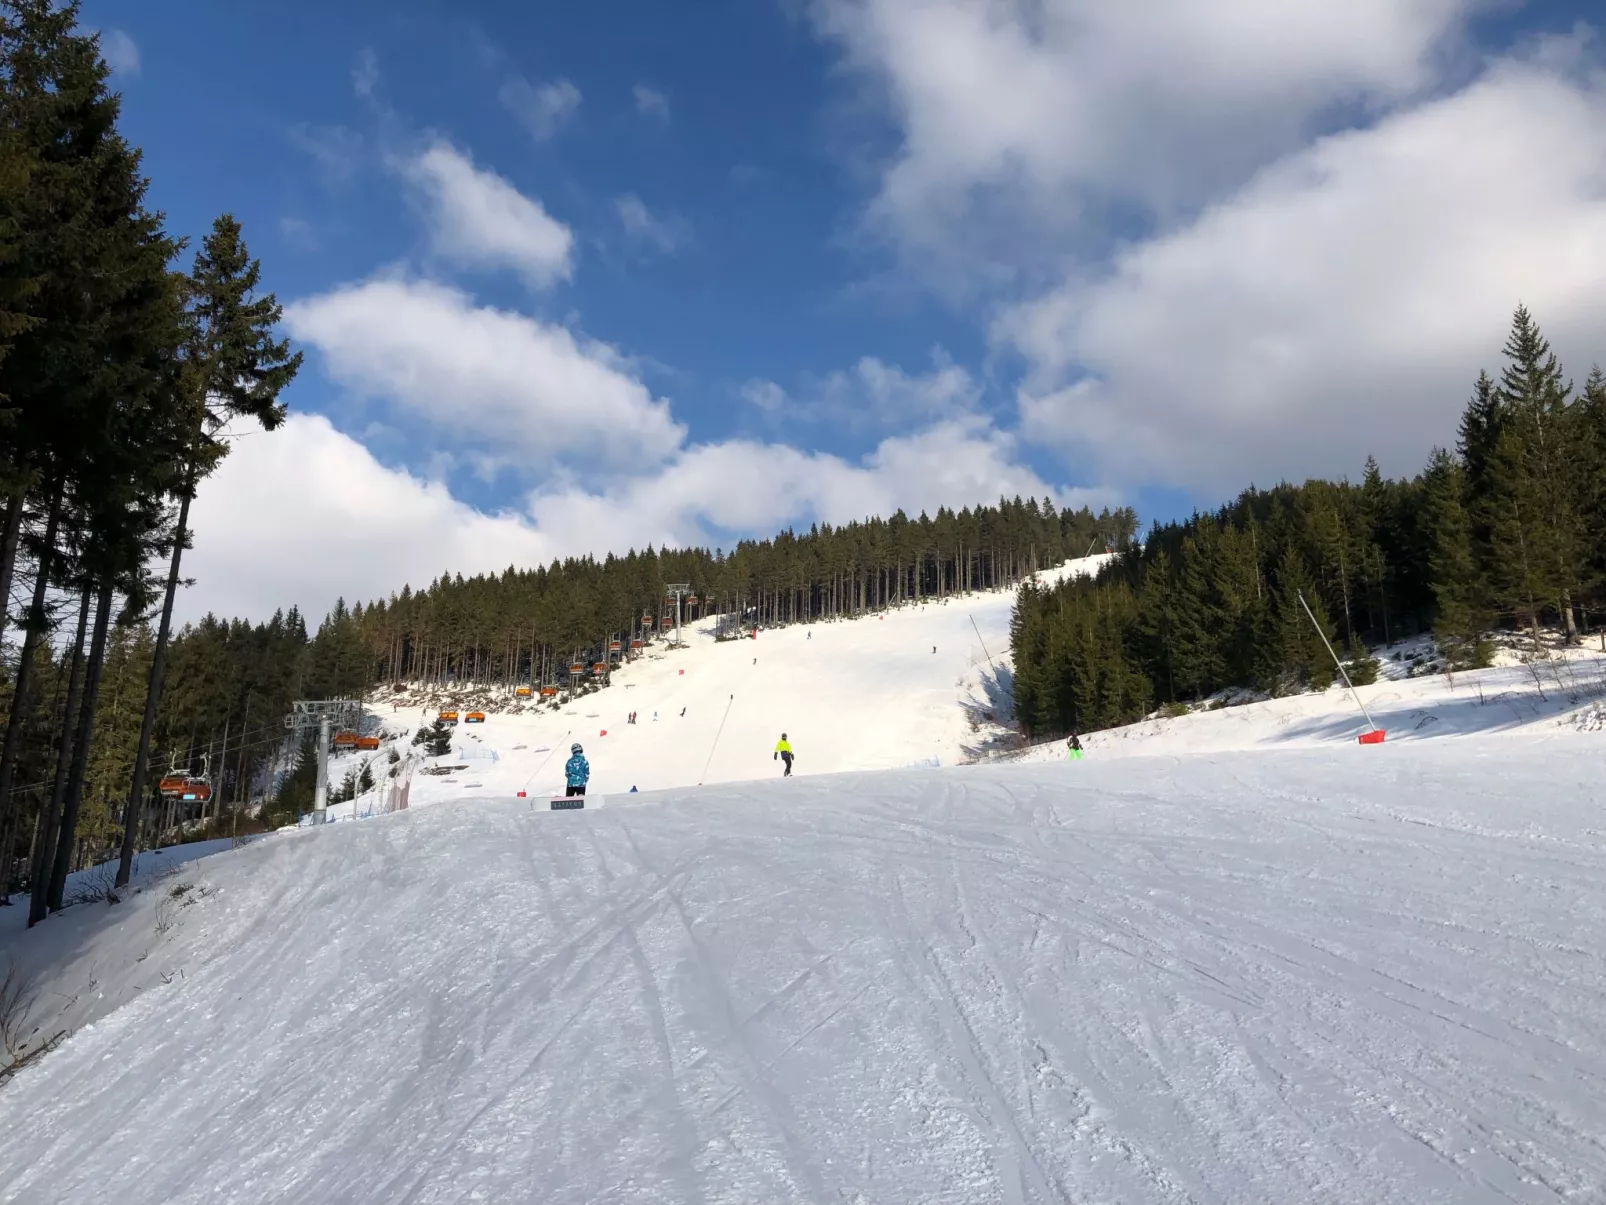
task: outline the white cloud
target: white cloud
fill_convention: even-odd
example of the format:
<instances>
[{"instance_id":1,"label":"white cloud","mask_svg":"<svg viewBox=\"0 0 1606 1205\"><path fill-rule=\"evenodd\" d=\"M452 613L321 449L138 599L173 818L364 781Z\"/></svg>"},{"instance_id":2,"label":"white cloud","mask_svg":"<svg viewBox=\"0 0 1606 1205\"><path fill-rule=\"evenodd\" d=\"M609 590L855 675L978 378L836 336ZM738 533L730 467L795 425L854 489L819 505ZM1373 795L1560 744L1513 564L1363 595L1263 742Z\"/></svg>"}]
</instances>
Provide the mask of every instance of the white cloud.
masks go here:
<instances>
[{"instance_id":1,"label":"white cloud","mask_svg":"<svg viewBox=\"0 0 1606 1205\"><path fill-rule=\"evenodd\" d=\"M378 464L363 445L336 431L322 415L293 415L274 433L257 432L236 440L231 453L200 489L192 511L196 543L183 564L197 585L179 594L178 619L189 622L209 612L264 621L279 607L300 606L312 628L342 595L348 603L385 597L408 582L417 589L447 568L465 573L499 571L509 564L532 565L551 559L555 546L519 514L485 515L453 498L445 487ZM331 554L331 538L337 541L339 554Z\"/></svg>"},{"instance_id":2,"label":"white cloud","mask_svg":"<svg viewBox=\"0 0 1606 1205\"><path fill-rule=\"evenodd\" d=\"M517 117L534 139L539 142L550 140L578 111L582 98L580 90L569 80L562 77L537 86L517 75L505 79L499 91L499 98L504 106Z\"/></svg>"},{"instance_id":3,"label":"white cloud","mask_svg":"<svg viewBox=\"0 0 1606 1205\"><path fill-rule=\"evenodd\" d=\"M114 74L136 78L141 72L141 58L138 46L129 34L119 29L110 29L100 33L100 50L102 56Z\"/></svg>"},{"instance_id":4,"label":"white cloud","mask_svg":"<svg viewBox=\"0 0 1606 1205\"><path fill-rule=\"evenodd\" d=\"M406 165L406 175L423 191L432 207L434 249L454 262L477 267L512 266L533 288L543 288L571 278L574 239L570 229L550 216L539 202L526 197L499 175L476 167L469 156L446 143L436 142Z\"/></svg>"},{"instance_id":5,"label":"white cloud","mask_svg":"<svg viewBox=\"0 0 1606 1205\"><path fill-rule=\"evenodd\" d=\"M377 56L371 48L365 48L359 52L351 72L351 78L354 91L359 97L371 100L381 78Z\"/></svg>"},{"instance_id":6,"label":"white cloud","mask_svg":"<svg viewBox=\"0 0 1606 1205\"><path fill-rule=\"evenodd\" d=\"M638 83L634 86L633 93L637 111L644 116L652 116L666 122L669 118L669 102L666 94L644 83Z\"/></svg>"},{"instance_id":7,"label":"white cloud","mask_svg":"<svg viewBox=\"0 0 1606 1205\"><path fill-rule=\"evenodd\" d=\"M372 280L294 303L285 310L290 334L322 352L331 377L359 394L388 399L461 441L478 442L503 457L546 467L562 455L584 453L594 464L622 468L653 463L676 451L684 434L663 401L654 399L643 384L625 371L624 359L607 345L580 342L570 331L511 312L477 306L465 294L438 284L397 280Z\"/></svg>"},{"instance_id":8,"label":"white cloud","mask_svg":"<svg viewBox=\"0 0 1606 1205\"><path fill-rule=\"evenodd\" d=\"M626 194L615 199L615 209L627 237L634 243L651 247L661 253L668 254L685 245L690 237L689 228L683 220L676 217L661 219L652 214L639 197L633 194Z\"/></svg>"},{"instance_id":9,"label":"white cloud","mask_svg":"<svg viewBox=\"0 0 1606 1205\"><path fill-rule=\"evenodd\" d=\"M232 453L202 486L194 508L195 546L184 565L197 584L180 595L180 622L213 613L265 621L276 608L299 605L313 626L337 599L369 601L434 579L444 570L469 574L548 563L552 558L663 545L714 545L723 531L768 536L784 524L841 523L902 508L910 514L992 501L1001 495L1055 496L1066 504L1109 500L1051 488L1014 462L1011 438L944 423L912 437L888 439L860 463L772 444L731 442L690 447L651 476L615 481L597 492L562 486L529 496L525 513L484 514L453 498L445 486L379 464L362 444L336 431L322 415L294 415L276 433L254 433L235 442ZM329 539L339 539L339 555L329 555Z\"/></svg>"},{"instance_id":10,"label":"white cloud","mask_svg":"<svg viewBox=\"0 0 1606 1205\"><path fill-rule=\"evenodd\" d=\"M810 10L821 34L841 46L848 61L882 89L901 133L901 148L886 167L873 213L902 238L924 249L951 252L956 230L988 252L1019 223L967 222L979 212L1001 211L1074 228L1092 210L1135 200L1162 214L1208 197L1302 140L1312 121L1340 106L1387 107L1432 85L1468 14L1490 0L1280 0L1153 0L1139 5L1085 0L813 0ZM1041 255L1041 245L1016 248Z\"/></svg>"},{"instance_id":11,"label":"white cloud","mask_svg":"<svg viewBox=\"0 0 1606 1205\"><path fill-rule=\"evenodd\" d=\"M1056 491L1014 460L1015 442L1001 431L980 432L949 422L911 436L887 439L860 462L778 444L738 441L692 446L657 474L617 483L598 494L571 490L533 495L529 509L542 531L585 533L590 549L639 547L649 540L658 544L713 544L715 530L768 536L787 524L805 525L816 520L838 524L903 508L908 513L991 502L1001 495L1081 497L1074 492Z\"/></svg>"},{"instance_id":12,"label":"white cloud","mask_svg":"<svg viewBox=\"0 0 1606 1205\"><path fill-rule=\"evenodd\" d=\"M281 237L286 243L298 250L305 251L315 251L321 246L316 232L312 225L304 219L293 216L284 216L279 219L278 226Z\"/></svg>"},{"instance_id":13,"label":"white cloud","mask_svg":"<svg viewBox=\"0 0 1606 1205\"><path fill-rule=\"evenodd\" d=\"M311 157L316 163L325 181L334 186L341 186L350 182L360 166L364 143L362 135L348 127L337 125L327 126L304 123L298 123L288 128L286 134L291 144Z\"/></svg>"},{"instance_id":14,"label":"white cloud","mask_svg":"<svg viewBox=\"0 0 1606 1205\"><path fill-rule=\"evenodd\" d=\"M878 430L893 433L947 422L980 429L989 423L981 411L982 389L972 376L938 348L933 353L933 368L927 373L911 374L874 356L863 357L848 369L805 380L797 395L789 394L781 385L766 379L749 380L740 390L743 400L769 416L857 431Z\"/></svg>"},{"instance_id":15,"label":"white cloud","mask_svg":"<svg viewBox=\"0 0 1606 1205\"><path fill-rule=\"evenodd\" d=\"M939 349L934 355L935 364L931 373L911 375L874 357L862 357L850 372L836 372L824 380L819 403L826 417L851 421L862 419L879 425L900 426L945 421L973 421L982 391L967 371L956 365Z\"/></svg>"},{"instance_id":16,"label":"white cloud","mask_svg":"<svg viewBox=\"0 0 1606 1205\"><path fill-rule=\"evenodd\" d=\"M1024 433L1033 439L1096 452L1104 471L1126 480L1161 480L1220 491L1314 473L1355 475L1368 451L1396 473L1414 471L1432 443L1452 440L1456 418L1479 366L1495 367L1511 310L1524 300L1578 375L1606 352L1606 283L1598 269L1606 255L1606 100L1599 77L1583 81L1557 72L1565 47L1553 43L1542 61L1501 63L1471 87L1361 131L1330 137L1279 163L1181 229L1127 250L1107 276L1079 278L1005 316L995 333L1027 355L1033 371L1020 399Z\"/></svg>"},{"instance_id":17,"label":"white cloud","mask_svg":"<svg viewBox=\"0 0 1606 1205\"><path fill-rule=\"evenodd\" d=\"M790 405L790 398L786 391L775 382L765 379L752 379L742 385L740 392L742 399L759 410L767 414L778 415Z\"/></svg>"}]
</instances>

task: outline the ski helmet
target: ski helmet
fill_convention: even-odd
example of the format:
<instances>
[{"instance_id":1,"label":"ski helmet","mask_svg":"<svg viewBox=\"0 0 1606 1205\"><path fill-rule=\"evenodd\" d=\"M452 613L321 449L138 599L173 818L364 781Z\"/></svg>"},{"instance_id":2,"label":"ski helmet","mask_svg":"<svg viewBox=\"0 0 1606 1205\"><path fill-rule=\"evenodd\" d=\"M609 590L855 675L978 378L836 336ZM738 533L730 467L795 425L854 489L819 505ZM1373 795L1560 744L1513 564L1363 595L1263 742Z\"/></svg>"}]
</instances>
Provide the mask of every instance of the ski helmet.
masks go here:
<instances>
[{"instance_id":1,"label":"ski helmet","mask_svg":"<svg viewBox=\"0 0 1606 1205\"><path fill-rule=\"evenodd\" d=\"M582 752L582 746L578 743L571 744L571 753L578 754Z\"/></svg>"},{"instance_id":2,"label":"ski helmet","mask_svg":"<svg viewBox=\"0 0 1606 1205\"><path fill-rule=\"evenodd\" d=\"M784 732L780 735L782 740L786 740L788 736Z\"/></svg>"}]
</instances>

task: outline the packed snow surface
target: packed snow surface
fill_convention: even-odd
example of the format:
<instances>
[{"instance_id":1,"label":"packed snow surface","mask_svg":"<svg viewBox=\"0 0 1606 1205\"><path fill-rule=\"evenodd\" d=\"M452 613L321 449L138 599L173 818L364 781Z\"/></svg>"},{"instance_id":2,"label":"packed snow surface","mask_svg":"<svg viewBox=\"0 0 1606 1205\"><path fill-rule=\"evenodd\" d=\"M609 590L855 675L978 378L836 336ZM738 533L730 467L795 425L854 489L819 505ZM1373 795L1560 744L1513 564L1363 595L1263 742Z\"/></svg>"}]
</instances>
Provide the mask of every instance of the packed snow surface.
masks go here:
<instances>
[{"instance_id":1,"label":"packed snow surface","mask_svg":"<svg viewBox=\"0 0 1606 1205\"><path fill-rule=\"evenodd\" d=\"M717 642L711 619L686 627L683 649L656 641L645 656L613 672L609 687L552 709L518 715L491 713L484 724L460 726L451 756L438 762L467 767L449 783L420 778L413 785L414 802L463 797L465 793L561 792L570 744L582 743L593 770L592 790L612 793L767 777L780 771L773 752L783 732L796 753L795 775L959 763L1009 721L1008 632L1015 593L1007 590L928 599L859 619L764 629L756 637ZM434 720L438 706L405 708L380 702L373 713L390 729L407 731ZM1096 570L1109 558L1093 556L1038 575L1044 584ZM340 760L331 773L337 782L350 761Z\"/></svg>"},{"instance_id":2,"label":"packed snow surface","mask_svg":"<svg viewBox=\"0 0 1606 1205\"><path fill-rule=\"evenodd\" d=\"M186 901L142 939L162 976L0 1089L0 1199L34 1203L487 1202L1592 1202L1606 1200L1606 845L1598 738L1577 733L1548 740L1469 740L838 775L609 797L601 811L555 813L499 794L278 836L194 863L171 881Z\"/></svg>"}]
</instances>

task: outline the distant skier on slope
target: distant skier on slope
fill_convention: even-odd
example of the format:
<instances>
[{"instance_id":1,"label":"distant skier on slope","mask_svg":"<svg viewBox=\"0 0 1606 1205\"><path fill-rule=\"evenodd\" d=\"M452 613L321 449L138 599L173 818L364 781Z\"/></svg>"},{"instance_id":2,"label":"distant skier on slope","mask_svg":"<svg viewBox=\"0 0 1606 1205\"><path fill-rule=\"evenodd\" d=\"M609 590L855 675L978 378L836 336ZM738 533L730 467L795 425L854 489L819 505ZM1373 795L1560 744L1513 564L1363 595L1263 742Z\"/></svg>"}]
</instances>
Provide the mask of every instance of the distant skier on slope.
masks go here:
<instances>
[{"instance_id":1,"label":"distant skier on slope","mask_svg":"<svg viewBox=\"0 0 1606 1205\"><path fill-rule=\"evenodd\" d=\"M589 765L583 754L582 746L578 742L571 745L571 755L565 765L566 796L585 796L589 775Z\"/></svg>"},{"instance_id":2,"label":"distant skier on slope","mask_svg":"<svg viewBox=\"0 0 1606 1205\"><path fill-rule=\"evenodd\" d=\"M1083 757L1083 748L1077 734L1073 732L1067 741L1068 757L1069 760L1081 760Z\"/></svg>"},{"instance_id":3,"label":"distant skier on slope","mask_svg":"<svg viewBox=\"0 0 1606 1205\"><path fill-rule=\"evenodd\" d=\"M794 753L788 741L785 733L783 732L771 760L778 758L783 761L785 766L783 777L791 776Z\"/></svg>"}]
</instances>

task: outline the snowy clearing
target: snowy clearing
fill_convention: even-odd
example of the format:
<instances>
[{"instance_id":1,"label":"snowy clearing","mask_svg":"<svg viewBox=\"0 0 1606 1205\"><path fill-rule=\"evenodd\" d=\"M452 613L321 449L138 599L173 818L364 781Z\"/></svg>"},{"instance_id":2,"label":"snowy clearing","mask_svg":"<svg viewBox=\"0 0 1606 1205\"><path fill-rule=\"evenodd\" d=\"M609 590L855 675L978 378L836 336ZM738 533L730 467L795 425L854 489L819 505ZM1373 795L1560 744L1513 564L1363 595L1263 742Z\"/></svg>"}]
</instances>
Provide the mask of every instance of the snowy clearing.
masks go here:
<instances>
[{"instance_id":1,"label":"snowy clearing","mask_svg":"<svg viewBox=\"0 0 1606 1205\"><path fill-rule=\"evenodd\" d=\"M611 798L602 812L553 813L495 797L270 838L190 867L196 900L155 945L171 975L22 1073L0 1094L0 1197L31 1202L647 1202L1365 1202L1594 1201L1606 1193L1606 851L1596 738L1486 741L852 775Z\"/></svg>"}]
</instances>

